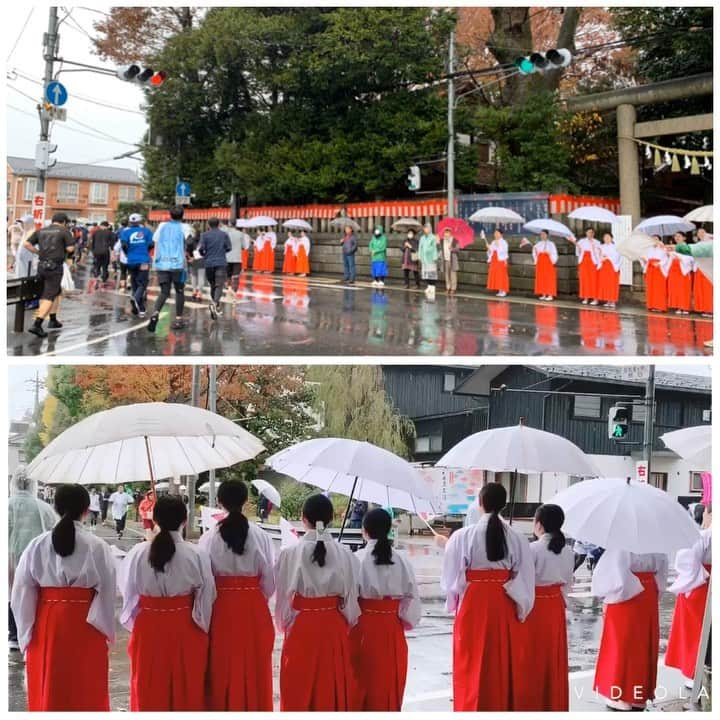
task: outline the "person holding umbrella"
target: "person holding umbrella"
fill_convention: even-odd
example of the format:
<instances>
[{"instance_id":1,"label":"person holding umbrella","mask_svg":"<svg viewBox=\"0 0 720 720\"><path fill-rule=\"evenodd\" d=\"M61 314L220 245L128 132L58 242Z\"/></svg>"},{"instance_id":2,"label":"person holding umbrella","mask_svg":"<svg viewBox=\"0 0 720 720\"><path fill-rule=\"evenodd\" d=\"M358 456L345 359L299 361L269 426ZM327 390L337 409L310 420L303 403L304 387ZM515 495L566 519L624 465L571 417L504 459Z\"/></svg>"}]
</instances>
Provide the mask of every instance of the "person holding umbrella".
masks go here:
<instances>
[{"instance_id":1,"label":"person holding umbrella","mask_svg":"<svg viewBox=\"0 0 720 720\"><path fill-rule=\"evenodd\" d=\"M89 509L90 499L86 489L79 485L61 485L55 494L54 507L60 518L55 527L32 540L23 553L15 573L11 597L11 607L17 623L19 648L26 653L28 711L109 711L108 675L109 667L108 643L114 642L116 581L114 560L109 545L83 528L82 521Z\"/></svg>"},{"instance_id":2,"label":"person holding umbrella","mask_svg":"<svg viewBox=\"0 0 720 720\"><path fill-rule=\"evenodd\" d=\"M689 314L691 307L693 271L693 257L678 253L670 245L669 260L669 266L667 280L668 309L674 309L677 314ZM674 234L675 247L686 244L686 237L681 231Z\"/></svg>"},{"instance_id":3,"label":"person holding umbrella","mask_svg":"<svg viewBox=\"0 0 720 720\"><path fill-rule=\"evenodd\" d=\"M646 299L646 306L649 311L666 312L668 308L668 282L669 258L665 247L659 235L653 235L654 246L649 249L641 259L641 263L645 277Z\"/></svg>"},{"instance_id":4,"label":"person holding umbrella","mask_svg":"<svg viewBox=\"0 0 720 720\"><path fill-rule=\"evenodd\" d=\"M275 615L277 627L285 634L280 667L280 711L353 711L357 705L357 692L350 654L349 631L357 622L360 614L356 573L353 555L347 546L334 541L326 529L334 517L332 502L325 495L317 494L309 497L303 505L302 518L306 531L298 544L281 549L276 566L276 598Z\"/></svg>"},{"instance_id":5,"label":"person holding umbrella","mask_svg":"<svg viewBox=\"0 0 720 720\"><path fill-rule=\"evenodd\" d=\"M216 592L210 559L202 549L183 540L181 531L188 517L185 506L180 497L167 495L158 499L154 509L153 520L160 530L152 541L140 543L132 548L123 561L118 585L123 599L120 621L131 633L128 649L130 660L130 711L201 711L206 709L205 682L208 648L208 634Z\"/></svg>"},{"instance_id":6,"label":"person holding umbrella","mask_svg":"<svg viewBox=\"0 0 720 720\"><path fill-rule=\"evenodd\" d=\"M300 230L300 235L297 241L297 250L296 271L302 278L310 274L310 265L309 261L310 247L310 239L304 230Z\"/></svg>"},{"instance_id":7,"label":"person holding umbrella","mask_svg":"<svg viewBox=\"0 0 720 720\"><path fill-rule=\"evenodd\" d=\"M599 258L597 268L597 292L595 297L598 302L604 302L605 307L614 309L619 298L621 256L615 245L612 233L606 232L603 236L603 243L600 247Z\"/></svg>"},{"instance_id":8,"label":"person holding umbrella","mask_svg":"<svg viewBox=\"0 0 720 720\"><path fill-rule=\"evenodd\" d=\"M291 275L296 273L298 239L293 234L293 230L288 230L286 239L283 246L283 260L282 273Z\"/></svg>"},{"instance_id":9,"label":"person holding umbrella","mask_svg":"<svg viewBox=\"0 0 720 720\"><path fill-rule=\"evenodd\" d=\"M506 297L509 290L509 280L508 267L509 253L507 241L504 239L502 231L497 228L494 232L494 238L487 248L487 260L489 267L487 282L487 290L496 291L497 297Z\"/></svg>"},{"instance_id":10,"label":"person holding umbrella","mask_svg":"<svg viewBox=\"0 0 720 720\"><path fill-rule=\"evenodd\" d=\"M268 603L275 590L273 546L270 536L254 525L250 525L242 510L249 496L245 482L225 481L218 488L218 503L228 514L200 538L199 546L209 555L217 591L217 598L213 607L207 677L207 709L211 711L230 711L273 712L272 668L272 656L275 634Z\"/></svg>"},{"instance_id":11,"label":"person holding umbrella","mask_svg":"<svg viewBox=\"0 0 720 720\"><path fill-rule=\"evenodd\" d=\"M253 259L252 268L254 272L265 272L265 260L266 256L265 249L265 245L268 241L262 229L258 227L253 243Z\"/></svg>"},{"instance_id":12,"label":"person holding umbrella","mask_svg":"<svg viewBox=\"0 0 720 720\"><path fill-rule=\"evenodd\" d=\"M404 286L409 289L410 285L410 274L412 273L414 278L416 287L420 289L419 255L418 257L418 242L415 235L415 230L408 229L406 237L403 242L402 268L404 276Z\"/></svg>"},{"instance_id":13,"label":"person holding umbrella","mask_svg":"<svg viewBox=\"0 0 720 720\"><path fill-rule=\"evenodd\" d=\"M579 297L584 305L597 305L599 263L602 266L601 245L595 237L595 232L593 228L587 228L585 236L577 242L572 236L567 239L574 244L578 261Z\"/></svg>"},{"instance_id":14,"label":"person holding umbrella","mask_svg":"<svg viewBox=\"0 0 720 720\"><path fill-rule=\"evenodd\" d=\"M438 278L439 242L437 236L433 234L431 224L426 224L421 235L418 248L418 254L421 270L421 278L427 282L426 294L429 299L435 299L435 290Z\"/></svg>"},{"instance_id":15,"label":"person holding umbrella","mask_svg":"<svg viewBox=\"0 0 720 720\"><path fill-rule=\"evenodd\" d=\"M371 272L373 280L372 287L384 287L384 281L388 274L387 261L387 239L382 225L378 225L375 229L371 240L369 244L369 249L371 260Z\"/></svg>"},{"instance_id":16,"label":"person holding umbrella","mask_svg":"<svg viewBox=\"0 0 720 720\"><path fill-rule=\"evenodd\" d=\"M479 498L482 515L477 523L456 531L447 542L442 568L441 587L447 594L446 611L456 614L453 632L453 699L455 711L507 711L517 709L522 703L532 679L527 672L520 626L532 609L534 601L535 568L527 540L501 519L500 513L507 503L507 490L499 483L490 482L481 488Z\"/></svg>"},{"instance_id":17,"label":"person holding umbrella","mask_svg":"<svg viewBox=\"0 0 720 720\"><path fill-rule=\"evenodd\" d=\"M536 267L534 292L540 300L553 301L557 294L557 275L556 266L558 259L556 244L550 239L547 230L540 230L540 241L533 245L532 254L533 260Z\"/></svg>"},{"instance_id":18,"label":"person holding umbrella","mask_svg":"<svg viewBox=\"0 0 720 720\"><path fill-rule=\"evenodd\" d=\"M452 295L456 293L459 268L459 251L460 249L458 240L453 235L451 228L445 228L443 231L443 237L441 243L440 263L444 273L446 291L448 295Z\"/></svg>"},{"instance_id":19,"label":"person holding umbrella","mask_svg":"<svg viewBox=\"0 0 720 720\"><path fill-rule=\"evenodd\" d=\"M353 661L359 685L359 709L365 711L380 711L399 712L401 709L407 674L407 643L403 632L418 625L422 612L418 588L413 569L405 556L394 550L389 536L392 528L392 518L386 510L379 508L367 512L362 520L363 536L369 544L354 555L359 567L359 602L362 613L358 623L351 631ZM378 648L383 648L383 652L378 653Z\"/></svg>"}]
</instances>

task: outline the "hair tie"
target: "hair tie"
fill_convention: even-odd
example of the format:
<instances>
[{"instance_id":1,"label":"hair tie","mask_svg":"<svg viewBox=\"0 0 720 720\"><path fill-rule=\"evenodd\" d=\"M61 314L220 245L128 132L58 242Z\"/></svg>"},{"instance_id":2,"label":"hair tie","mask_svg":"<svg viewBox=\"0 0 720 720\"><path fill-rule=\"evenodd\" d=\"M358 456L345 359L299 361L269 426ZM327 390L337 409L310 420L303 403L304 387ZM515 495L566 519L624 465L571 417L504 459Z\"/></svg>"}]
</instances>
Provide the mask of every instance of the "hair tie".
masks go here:
<instances>
[{"instance_id":1,"label":"hair tie","mask_svg":"<svg viewBox=\"0 0 720 720\"><path fill-rule=\"evenodd\" d=\"M320 534L324 532L325 527L323 522L321 521L317 521L315 525L316 530L318 534Z\"/></svg>"}]
</instances>

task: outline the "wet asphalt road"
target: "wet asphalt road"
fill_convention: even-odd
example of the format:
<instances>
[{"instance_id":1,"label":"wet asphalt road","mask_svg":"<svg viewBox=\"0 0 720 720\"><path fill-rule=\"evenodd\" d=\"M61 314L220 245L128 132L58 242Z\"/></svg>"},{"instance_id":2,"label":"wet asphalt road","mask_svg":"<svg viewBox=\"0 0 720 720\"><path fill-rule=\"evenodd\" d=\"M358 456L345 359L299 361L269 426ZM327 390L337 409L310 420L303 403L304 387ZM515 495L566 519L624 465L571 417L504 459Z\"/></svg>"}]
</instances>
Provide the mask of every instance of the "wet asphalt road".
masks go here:
<instances>
[{"instance_id":1,"label":"wet asphalt road","mask_svg":"<svg viewBox=\"0 0 720 720\"><path fill-rule=\"evenodd\" d=\"M417 628L408 633L409 663L405 703L417 710L441 709L445 707L438 698L446 695L452 681L451 667L452 647L452 618L444 611L444 601L438 585L442 553L427 540L404 540L401 546L409 555L417 576L424 607L424 616ZM568 611L569 672L590 671L594 668L602 627L600 601L589 596L590 576L586 568L580 568L577 573ZM129 661L126 652L128 633L122 628L111 652L110 665L111 710L128 710ZM25 709L24 665L18 652L10 652L9 657L9 711L21 711ZM660 654L665 652L675 597L666 592L661 596L660 615ZM278 686L281 639L279 634L276 638L273 662L276 709L279 705ZM111 543L128 550L133 541L115 541L109 528L101 530Z\"/></svg>"},{"instance_id":2,"label":"wet asphalt road","mask_svg":"<svg viewBox=\"0 0 720 720\"><path fill-rule=\"evenodd\" d=\"M566 355L589 356L642 355L659 356L711 354L705 343L712 339L712 319L649 313L638 307L621 307L615 311L587 307L572 301L541 302L519 296L500 300L491 296L463 293L450 297L439 291L435 301L428 300L422 292L393 284L380 291L361 281L351 287L331 278L296 278L243 274L237 295L225 295L223 318L211 321L206 302L186 302L187 328L175 331L170 327L174 314L174 303L167 304L155 334L148 333L146 323L131 315L128 297L109 287L92 293L80 289L64 298L60 318L66 326L43 341L26 332L13 333L14 308L9 308L7 332L9 356L57 355L124 356L277 356L338 355L411 356ZM84 271L78 271L77 287L84 286ZM26 327L32 323L32 312L26 311ZM154 301L158 288L150 288L150 301Z\"/></svg>"}]
</instances>

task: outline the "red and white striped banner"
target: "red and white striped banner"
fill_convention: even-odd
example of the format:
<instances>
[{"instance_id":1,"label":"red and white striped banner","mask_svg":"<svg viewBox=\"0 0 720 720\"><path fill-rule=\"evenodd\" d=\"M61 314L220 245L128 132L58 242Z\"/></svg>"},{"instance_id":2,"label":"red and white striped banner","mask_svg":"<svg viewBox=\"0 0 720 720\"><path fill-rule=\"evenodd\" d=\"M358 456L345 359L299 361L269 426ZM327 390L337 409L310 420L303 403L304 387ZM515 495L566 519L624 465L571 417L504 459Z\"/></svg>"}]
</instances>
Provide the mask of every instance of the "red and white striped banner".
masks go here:
<instances>
[{"instance_id":1,"label":"red and white striped banner","mask_svg":"<svg viewBox=\"0 0 720 720\"><path fill-rule=\"evenodd\" d=\"M549 195L549 215L562 215L567 214L580 207L587 206L598 206L618 214L620 209L620 204L618 199L587 196L553 195Z\"/></svg>"}]
</instances>

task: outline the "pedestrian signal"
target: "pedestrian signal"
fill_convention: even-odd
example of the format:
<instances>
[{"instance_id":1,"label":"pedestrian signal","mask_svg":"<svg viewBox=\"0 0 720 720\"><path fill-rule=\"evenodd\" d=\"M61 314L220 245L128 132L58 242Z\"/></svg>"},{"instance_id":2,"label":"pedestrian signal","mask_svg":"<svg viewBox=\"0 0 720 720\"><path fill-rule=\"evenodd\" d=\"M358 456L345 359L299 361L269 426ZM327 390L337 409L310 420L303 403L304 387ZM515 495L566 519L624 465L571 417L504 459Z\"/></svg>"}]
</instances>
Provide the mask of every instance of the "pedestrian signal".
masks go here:
<instances>
[{"instance_id":1,"label":"pedestrian signal","mask_svg":"<svg viewBox=\"0 0 720 720\"><path fill-rule=\"evenodd\" d=\"M608 438L618 440L624 439L629 434L630 408L624 405L616 405L610 408L608 419Z\"/></svg>"},{"instance_id":2,"label":"pedestrian signal","mask_svg":"<svg viewBox=\"0 0 720 720\"><path fill-rule=\"evenodd\" d=\"M516 58L514 63L520 74L527 75L534 73L544 73L549 71L567 67L572 62L572 55L570 51L564 48L552 49L545 52L535 52L530 55Z\"/></svg>"}]
</instances>

